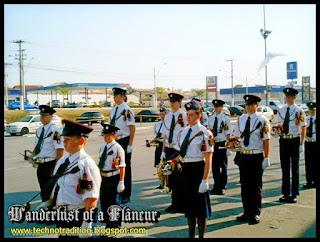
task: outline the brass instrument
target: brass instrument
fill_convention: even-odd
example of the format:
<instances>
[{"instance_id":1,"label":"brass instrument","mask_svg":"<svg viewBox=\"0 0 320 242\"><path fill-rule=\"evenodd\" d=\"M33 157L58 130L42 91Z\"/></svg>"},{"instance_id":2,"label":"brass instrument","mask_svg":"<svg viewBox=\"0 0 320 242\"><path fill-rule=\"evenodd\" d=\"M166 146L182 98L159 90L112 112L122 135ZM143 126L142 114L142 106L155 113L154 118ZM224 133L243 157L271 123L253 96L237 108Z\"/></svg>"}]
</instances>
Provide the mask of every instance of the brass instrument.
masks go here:
<instances>
[{"instance_id":1,"label":"brass instrument","mask_svg":"<svg viewBox=\"0 0 320 242\"><path fill-rule=\"evenodd\" d=\"M158 175L160 181L163 188L162 193L169 193L170 190L168 186L168 177L172 172L170 163L166 162L167 161L163 161L159 163L157 171L158 172L153 175Z\"/></svg>"},{"instance_id":2,"label":"brass instrument","mask_svg":"<svg viewBox=\"0 0 320 242\"><path fill-rule=\"evenodd\" d=\"M150 141L148 140L146 140L146 147L152 147L150 146L159 147L159 143L157 142L157 138L154 139Z\"/></svg>"},{"instance_id":3,"label":"brass instrument","mask_svg":"<svg viewBox=\"0 0 320 242\"><path fill-rule=\"evenodd\" d=\"M25 150L24 153L25 154L18 153L21 154L23 157L24 155L24 160L28 161L31 165L32 163L33 168L37 168L39 163L37 163L38 159L38 158L33 152L29 150Z\"/></svg>"},{"instance_id":4,"label":"brass instrument","mask_svg":"<svg viewBox=\"0 0 320 242\"><path fill-rule=\"evenodd\" d=\"M284 130L283 126L279 124L280 125L273 126L271 130L270 134L274 137L282 136L284 134Z\"/></svg>"},{"instance_id":5,"label":"brass instrument","mask_svg":"<svg viewBox=\"0 0 320 242\"><path fill-rule=\"evenodd\" d=\"M238 139L234 138L231 139L226 141L225 144L225 148L228 149L229 149L234 152L237 152L242 150L242 147L240 145L240 141Z\"/></svg>"}]
</instances>

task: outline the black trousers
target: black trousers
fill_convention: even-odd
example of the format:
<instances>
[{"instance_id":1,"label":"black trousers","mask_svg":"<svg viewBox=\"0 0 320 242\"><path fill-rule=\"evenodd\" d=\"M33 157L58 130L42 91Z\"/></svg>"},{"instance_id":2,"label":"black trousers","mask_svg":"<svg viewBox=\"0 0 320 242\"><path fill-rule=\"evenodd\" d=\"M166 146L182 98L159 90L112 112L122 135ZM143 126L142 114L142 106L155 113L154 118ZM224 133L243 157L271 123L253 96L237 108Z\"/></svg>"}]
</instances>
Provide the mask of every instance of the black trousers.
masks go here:
<instances>
[{"instance_id":1,"label":"black trousers","mask_svg":"<svg viewBox=\"0 0 320 242\"><path fill-rule=\"evenodd\" d=\"M53 171L55 166L56 160L53 160L48 162L42 163L39 164L37 170L37 176L40 187L41 192L42 191L47 183L51 178L51 174ZM42 202L46 201L50 199L50 193L46 192L47 193L41 193L41 196ZM48 195L43 195L46 194Z\"/></svg>"},{"instance_id":2,"label":"black trousers","mask_svg":"<svg viewBox=\"0 0 320 242\"><path fill-rule=\"evenodd\" d=\"M184 180L183 175L181 170L179 171L173 171L171 175L169 175L168 179L169 187L172 191L171 195L172 201L172 208L180 210L184 210ZM172 159L178 156L179 155L179 151L175 150L174 148L170 148L166 147L165 149L166 155L166 157Z\"/></svg>"},{"instance_id":3,"label":"black trousers","mask_svg":"<svg viewBox=\"0 0 320 242\"><path fill-rule=\"evenodd\" d=\"M219 149L219 147L223 147L225 146L225 142L217 142L214 147L214 150L212 158L212 172L214 183L214 187L213 189L217 191L222 191L220 190L225 189L227 188L226 184L227 184L228 173L227 175L228 160L226 154L226 149Z\"/></svg>"},{"instance_id":4,"label":"black trousers","mask_svg":"<svg viewBox=\"0 0 320 242\"><path fill-rule=\"evenodd\" d=\"M116 141L121 145L125 152L125 161L126 165L125 170L125 176L124 181L125 189L122 193L123 199L130 198L131 196L132 186L132 182L131 163L131 157L132 153L127 153L127 145L128 147L130 137L129 136L118 140Z\"/></svg>"},{"instance_id":5,"label":"black trousers","mask_svg":"<svg viewBox=\"0 0 320 242\"><path fill-rule=\"evenodd\" d=\"M155 153L154 167L156 167L160 162L161 153L162 153L163 142L158 142L159 146L157 148L156 146Z\"/></svg>"},{"instance_id":6,"label":"black trousers","mask_svg":"<svg viewBox=\"0 0 320 242\"><path fill-rule=\"evenodd\" d=\"M255 154L249 155L243 154L239 154L238 162L239 166L240 173L241 193L243 207L245 216L252 217L256 215L260 215L261 211L262 203L262 176L263 172L262 167L262 163L264 158L262 153L260 154Z\"/></svg>"},{"instance_id":7,"label":"black trousers","mask_svg":"<svg viewBox=\"0 0 320 242\"><path fill-rule=\"evenodd\" d=\"M305 164L306 180L307 184L316 184L316 174L317 170L316 165L316 161L315 154L317 153L316 146L316 142L305 142Z\"/></svg>"},{"instance_id":8,"label":"black trousers","mask_svg":"<svg viewBox=\"0 0 320 242\"><path fill-rule=\"evenodd\" d=\"M120 228L121 226L121 220L117 221L110 221L109 213L108 212L108 208L113 205L119 205L119 203L117 200L117 194L118 196L117 188L120 178L120 174L110 177L102 177L102 181L100 189L100 198L101 208L104 215L104 223L106 223L106 228Z\"/></svg>"},{"instance_id":9,"label":"black trousers","mask_svg":"<svg viewBox=\"0 0 320 242\"><path fill-rule=\"evenodd\" d=\"M291 196L289 195L295 196L299 195L299 153L300 137L295 137L297 138L290 139L286 139L280 138L279 143L280 141L280 157L282 173L282 194L285 196ZM292 183L292 187L290 192L290 166L291 167Z\"/></svg>"}]
</instances>

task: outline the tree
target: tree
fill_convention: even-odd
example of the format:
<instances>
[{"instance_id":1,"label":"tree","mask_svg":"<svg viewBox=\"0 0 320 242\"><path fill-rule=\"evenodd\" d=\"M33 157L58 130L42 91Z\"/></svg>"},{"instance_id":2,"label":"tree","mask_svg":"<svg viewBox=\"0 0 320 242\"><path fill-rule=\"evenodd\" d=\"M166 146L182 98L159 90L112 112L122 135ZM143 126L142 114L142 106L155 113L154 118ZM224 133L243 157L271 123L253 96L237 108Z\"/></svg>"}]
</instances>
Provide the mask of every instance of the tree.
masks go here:
<instances>
[{"instance_id":1,"label":"tree","mask_svg":"<svg viewBox=\"0 0 320 242\"><path fill-rule=\"evenodd\" d=\"M64 95L67 95L67 99L68 99L69 89L67 88L63 88L59 86L56 88L56 92L60 92L63 96L63 105L64 103Z\"/></svg>"},{"instance_id":2,"label":"tree","mask_svg":"<svg viewBox=\"0 0 320 242\"><path fill-rule=\"evenodd\" d=\"M127 90L127 95L129 95L137 91L131 87L128 87Z\"/></svg>"},{"instance_id":3,"label":"tree","mask_svg":"<svg viewBox=\"0 0 320 242\"><path fill-rule=\"evenodd\" d=\"M204 96L205 96L206 92L206 90L204 89L192 89L191 91L195 93L199 98L201 101L201 97Z\"/></svg>"},{"instance_id":4,"label":"tree","mask_svg":"<svg viewBox=\"0 0 320 242\"><path fill-rule=\"evenodd\" d=\"M164 95L168 93L164 87L156 87L157 96L160 95L160 99L162 102L162 95Z\"/></svg>"}]
</instances>

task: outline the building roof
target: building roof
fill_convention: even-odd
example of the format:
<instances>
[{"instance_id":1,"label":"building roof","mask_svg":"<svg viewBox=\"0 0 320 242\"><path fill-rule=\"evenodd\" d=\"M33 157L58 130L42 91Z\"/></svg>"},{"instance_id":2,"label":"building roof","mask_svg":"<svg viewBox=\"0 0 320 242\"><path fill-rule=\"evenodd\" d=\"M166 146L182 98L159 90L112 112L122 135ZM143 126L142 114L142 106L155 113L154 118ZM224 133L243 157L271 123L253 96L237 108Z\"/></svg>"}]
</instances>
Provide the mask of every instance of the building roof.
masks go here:
<instances>
[{"instance_id":1,"label":"building roof","mask_svg":"<svg viewBox=\"0 0 320 242\"><path fill-rule=\"evenodd\" d=\"M28 89L41 88L44 86L40 85L25 85L25 89L27 90ZM14 90L20 90L20 85L16 85L11 89Z\"/></svg>"}]
</instances>

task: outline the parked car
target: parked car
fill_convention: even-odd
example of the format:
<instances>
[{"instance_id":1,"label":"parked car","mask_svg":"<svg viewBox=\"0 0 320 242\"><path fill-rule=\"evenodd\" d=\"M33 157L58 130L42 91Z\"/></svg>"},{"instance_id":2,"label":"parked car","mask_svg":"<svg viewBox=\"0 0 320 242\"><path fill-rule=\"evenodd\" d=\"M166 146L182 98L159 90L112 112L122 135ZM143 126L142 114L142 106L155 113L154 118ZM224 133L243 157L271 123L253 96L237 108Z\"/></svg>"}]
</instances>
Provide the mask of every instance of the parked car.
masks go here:
<instances>
[{"instance_id":1,"label":"parked car","mask_svg":"<svg viewBox=\"0 0 320 242\"><path fill-rule=\"evenodd\" d=\"M305 113L307 117L309 114L309 110L308 106L304 103L302 104L297 104L301 109L302 107L302 109Z\"/></svg>"},{"instance_id":2,"label":"parked car","mask_svg":"<svg viewBox=\"0 0 320 242\"><path fill-rule=\"evenodd\" d=\"M230 115L236 116L237 115L242 115L244 112L244 108L240 106L231 106L230 108L229 106Z\"/></svg>"},{"instance_id":3,"label":"parked car","mask_svg":"<svg viewBox=\"0 0 320 242\"><path fill-rule=\"evenodd\" d=\"M52 100L51 105L52 108L60 108L61 107L61 103L60 100Z\"/></svg>"},{"instance_id":4,"label":"parked car","mask_svg":"<svg viewBox=\"0 0 320 242\"><path fill-rule=\"evenodd\" d=\"M17 122L7 124L6 131L8 133L10 133L10 135L14 136L20 133L21 136L26 134L35 132L42 124L40 119L40 115L36 115L27 115ZM61 118L54 114L53 117L52 122L62 127L62 125Z\"/></svg>"},{"instance_id":5,"label":"parked car","mask_svg":"<svg viewBox=\"0 0 320 242\"><path fill-rule=\"evenodd\" d=\"M86 123L90 126L94 123L104 123L105 121L105 116L100 112L85 112L80 116L75 119L76 122L82 123Z\"/></svg>"},{"instance_id":6,"label":"parked car","mask_svg":"<svg viewBox=\"0 0 320 242\"><path fill-rule=\"evenodd\" d=\"M6 119L4 117L4 132L6 130L7 124L8 124Z\"/></svg>"},{"instance_id":7,"label":"parked car","mask_svg":"<svg viewBox=\"0 0 320 242\"><path fill-rule=\"evenodd\" d=\"M71 104L66 104L62 107L65 108L76 108L81 107L81 105L76 103L69 103Z\"/></svg>"},{"instance_id":8,"label":"parked car","mask_svg":"<svg viewBox=\"0 0 320 242\"><path fill-rule=\"evenodd\" d=\"M16 101L12 103L9 106L9 110L19 110L21 109L20 105L20 101ZM25 101L24 103L24 107L25 111L27 109L39 109L39 107L40 106L31 104L27 101Z\"/></svg>"},{"instance_id":9,"label":"parked car","mask_svg":"<svg viewBox=\"0 0 320 242\"><path fill-rule=\"evenodd\" d=\"M260 106L259 106L257 110L257 114L260 114L264 116L271 122L273 120L274 114L273 110L270 107L266 106L262 106L264 105Z\"/></svg>"},{"instance_id":10,"label":"parked car","mask_svg":"<svg viewBox=\"0 0 320 242\"><path fill-rule=\"evenodd\" d=\"M278 100L270 100L269 103L269 107L273 110L274 114L278 114L276 113L280 110L279 109L283 107L283 104ZM266 101L265 100L261 100L263 101L259 102L259 105L264 106L266 105Z\"/></svg>"},{"instance_id":11,"label":"parked car","mask_svg":"<svg viewBox=\"0 0 320 242\"><path fill-rule=\"evenodd\" d=\"M214 107L206 107L208 108L204 108L204 112L207 112L208 117L212 115L213 115L214 111L215 113ZM230 116L230 111L227 109L229 108L224 106L222 110L223 113L229 116Z\"/></svg>"},{"instance_id":12,"label":"parked car","mask_svg":"<svg viewBox=\"0 0 320 242\"><path fill-rule=\"evenodd\" d=\"M107 101L105 102L104 102L103 106L106 107L111 107L111 102Z\"/></svg>"},{"instance_id":13,"label":"parked car","mask_svg":"<svg viewBox=\"0 0 320 242\"><path fill-rule=\"evenodd\" d=\"M140 116L142 120L143 123L143 121L152 122L158 121L160 119L159 114L160 113L159 110L144 110L140 111L136 116L135 114L135 120L136 122L140 122Z\"/></svg>"}]
</instances>

